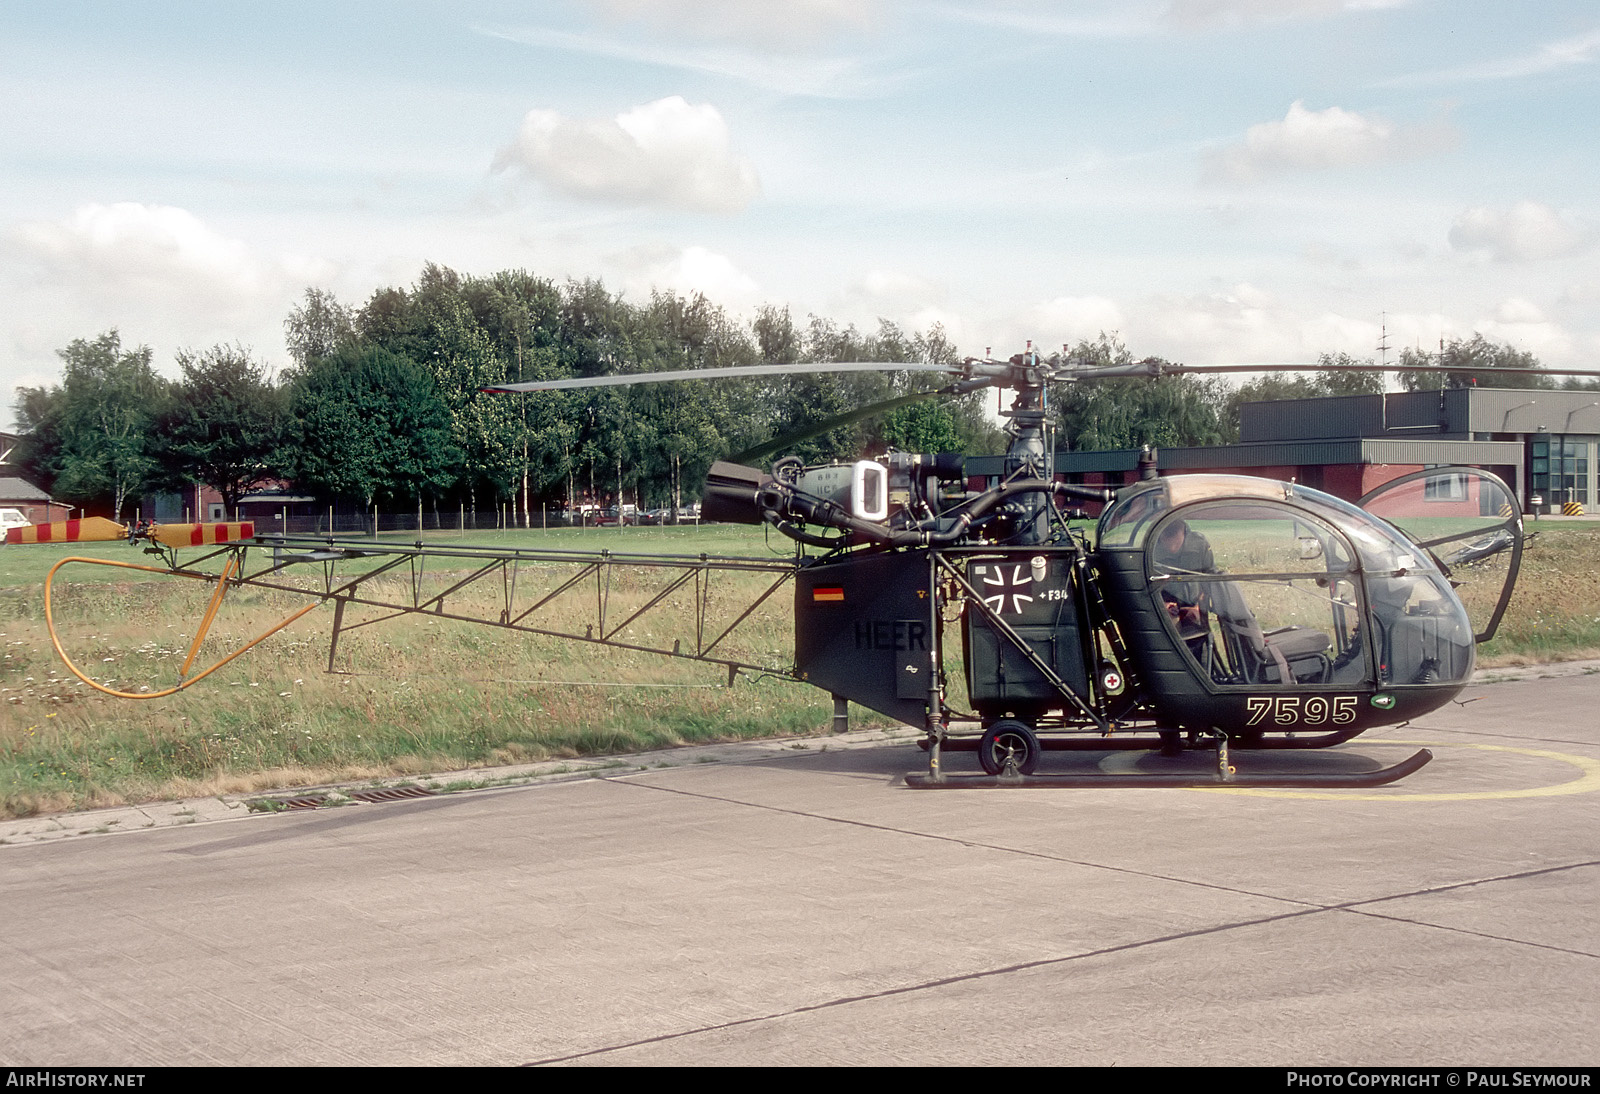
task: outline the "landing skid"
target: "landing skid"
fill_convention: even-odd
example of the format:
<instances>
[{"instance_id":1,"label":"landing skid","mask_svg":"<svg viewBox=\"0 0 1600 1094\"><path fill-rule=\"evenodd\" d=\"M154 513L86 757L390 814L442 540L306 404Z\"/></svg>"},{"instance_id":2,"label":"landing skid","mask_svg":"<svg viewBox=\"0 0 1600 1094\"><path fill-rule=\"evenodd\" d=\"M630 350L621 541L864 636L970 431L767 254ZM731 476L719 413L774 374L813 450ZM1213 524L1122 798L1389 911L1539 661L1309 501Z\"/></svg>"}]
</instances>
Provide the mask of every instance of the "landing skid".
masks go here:
<instances>
[{"instance_id":1,"label":"landing skid","mask_svg":"<svg viewBox=\"0 0 1600 1094\"><path fill-rule=\"evenodd\" d=\"M1213 772L1159 773L1077 773L1021 775L1012 763L999 775L908 774L905 779L906 786L918 789L984 789L997 788L1062 789L1101 788L1213 788L1362 789L1392 784L1418 771L1434 758L1430 750L1424 749L1395 765L1367 772L1318 773L1304 772L1239 772L1228 760L1226 744L1218 748L1218 764Z\"/></svg>"},{"instance_id":2,"label":"landing skid","mask_svg":"<svg viewBox=\"0 0 1600 1094\"><path fill-rule=\"evenodd\" d=\"M1106 736L1039 737L1041 751L1150 751L1162 748L1163 742L1147 732ZM1330 733L1300 736L1280 736L1264 734L1254 740L1233 738L1234 747L1254 750L1290 750L1327 748L1349 741L1365 731L1366 727ZM944 752L976 752L979 747L979 738L973 736L947 738L941 745ZM918 740L918 747L925 751L929 748L927 738ZM1204 747L1185 744L1182 748Z\"/></svg>"}]
</instances>

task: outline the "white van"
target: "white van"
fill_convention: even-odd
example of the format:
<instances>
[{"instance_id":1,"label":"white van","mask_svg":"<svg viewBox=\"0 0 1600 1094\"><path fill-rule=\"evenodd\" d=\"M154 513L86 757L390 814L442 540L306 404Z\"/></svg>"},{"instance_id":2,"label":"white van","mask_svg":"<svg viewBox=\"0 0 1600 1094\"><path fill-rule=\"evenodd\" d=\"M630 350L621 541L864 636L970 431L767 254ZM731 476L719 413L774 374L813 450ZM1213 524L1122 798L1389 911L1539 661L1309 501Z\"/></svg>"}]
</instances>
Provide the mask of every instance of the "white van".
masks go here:
<instances>
[{"instance_id":1,"label":"white van","mask_svg":"<svg viewBox=\"0 0 1600 1094\"><path fill-rule=\"evenodd\" d=\"M5 533L10 529L16 527L29 527L31 523L18 508L0 508L0 543L4 542Z\"/></svg>"}]
</instances>

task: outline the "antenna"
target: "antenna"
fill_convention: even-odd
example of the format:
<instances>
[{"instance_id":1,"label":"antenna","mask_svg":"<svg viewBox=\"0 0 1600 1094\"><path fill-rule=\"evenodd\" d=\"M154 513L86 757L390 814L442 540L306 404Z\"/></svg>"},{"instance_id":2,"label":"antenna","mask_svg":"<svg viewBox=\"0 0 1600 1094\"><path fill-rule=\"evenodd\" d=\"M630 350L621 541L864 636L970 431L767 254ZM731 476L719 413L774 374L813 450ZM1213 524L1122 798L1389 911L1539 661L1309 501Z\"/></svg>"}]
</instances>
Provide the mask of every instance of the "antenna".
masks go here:
<instances>
[{"instance_id":1,"label":"antenna","mask_svg":"<svg viewBox=\"0 0 1600 1094\"><path fill-rule=\"evenodd\" d=\"M1386 325L1386 311L1380 313L1380 339L1378 344L1375 348L1380 354L1380 366L1387 368L1387 354L1389 350Z\"/></svg>"}]
</instances>

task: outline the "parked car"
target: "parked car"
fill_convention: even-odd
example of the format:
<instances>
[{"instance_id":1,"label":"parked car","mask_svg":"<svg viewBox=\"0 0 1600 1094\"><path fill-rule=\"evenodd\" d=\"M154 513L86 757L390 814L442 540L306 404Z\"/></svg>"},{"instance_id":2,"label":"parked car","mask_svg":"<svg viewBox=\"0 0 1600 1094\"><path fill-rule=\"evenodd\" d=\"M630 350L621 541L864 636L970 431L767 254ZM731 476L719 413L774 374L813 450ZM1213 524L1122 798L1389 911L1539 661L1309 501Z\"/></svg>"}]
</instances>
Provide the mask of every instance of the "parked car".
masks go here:
<instances>
[{"instance_id":1,"label":"parked car","mask_svg":"<svg viewBox=\"0 0 1600 1094\"><path fill-rule=\"evenodd\" d=\"M8 508L0 508L0 543L4 543L5 533L12 528L28 527L32 524L19 509L7 507Z\"/></svg>"}]
</instances>

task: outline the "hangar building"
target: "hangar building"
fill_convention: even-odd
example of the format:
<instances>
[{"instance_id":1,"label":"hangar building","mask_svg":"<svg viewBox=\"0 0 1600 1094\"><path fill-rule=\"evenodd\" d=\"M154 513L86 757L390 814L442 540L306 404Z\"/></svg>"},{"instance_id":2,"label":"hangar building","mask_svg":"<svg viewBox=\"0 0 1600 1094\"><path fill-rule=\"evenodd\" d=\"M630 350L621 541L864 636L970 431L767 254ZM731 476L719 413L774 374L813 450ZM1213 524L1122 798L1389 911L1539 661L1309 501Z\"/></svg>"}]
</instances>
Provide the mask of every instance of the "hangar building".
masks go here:
<instances>
[{"instance_id":1,"label":"hangar building","mask_svg":"<svg viewBox=\"0 0 1600 1094\"><path fill-rule=\"evenodd\" d=\"M1564 503L1574 502L1591 514L1599 501L1597 446L1600 441L1600 391L1468 388L1246 403L1241 408L1241 440L1231 446L1160 449L1157 462L1162 473L1208 472L1237 473L1299 482L1352 501L1384 482L1429 466L1460 464L1491 470L1514 488L1525 512L1533 512L1536 497L1542 512L1561 512ZM1056 476L1072 483L1119 485L1137 478L1138 450L1057 451ZM966 470L974 488L1000 480L1005 457L968 457Z\"/></svg>"}]
</instances>

